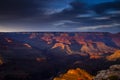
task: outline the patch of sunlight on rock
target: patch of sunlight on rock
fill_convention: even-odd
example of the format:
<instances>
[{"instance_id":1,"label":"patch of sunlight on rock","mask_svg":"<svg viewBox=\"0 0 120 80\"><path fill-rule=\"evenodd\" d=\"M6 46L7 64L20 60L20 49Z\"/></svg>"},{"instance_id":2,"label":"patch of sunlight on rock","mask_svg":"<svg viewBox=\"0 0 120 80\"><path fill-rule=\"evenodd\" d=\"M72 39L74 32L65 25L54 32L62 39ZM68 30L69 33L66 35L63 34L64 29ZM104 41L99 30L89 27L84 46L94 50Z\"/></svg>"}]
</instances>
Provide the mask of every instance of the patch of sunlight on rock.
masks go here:
<instances>
[{"instance_id":1,"label":"patch of sunlight on rock","mask_svg":"<svg viewBox=\"0 0 120 80\"><path fill-rule=\"evenodd\" d=\"M114 51L116 52L106 58L107 60L112 61L117 61L115 60L120 59L120 50L116 50L118 51Z\"/></svg>"},{"instance_id":2,"label":"patch of sunlight on rock","mask_svg":"<svg viewBox=\"0 0 120 80\"><path fill-rule=\"evenodd\" d=\"M86 72L86 71L79 68L75 69L71 69L66 72L68 73L62 74L58 77L56 77L52 80L92 80L93 78L93 76Z\"/></svg>"}]
</instances>

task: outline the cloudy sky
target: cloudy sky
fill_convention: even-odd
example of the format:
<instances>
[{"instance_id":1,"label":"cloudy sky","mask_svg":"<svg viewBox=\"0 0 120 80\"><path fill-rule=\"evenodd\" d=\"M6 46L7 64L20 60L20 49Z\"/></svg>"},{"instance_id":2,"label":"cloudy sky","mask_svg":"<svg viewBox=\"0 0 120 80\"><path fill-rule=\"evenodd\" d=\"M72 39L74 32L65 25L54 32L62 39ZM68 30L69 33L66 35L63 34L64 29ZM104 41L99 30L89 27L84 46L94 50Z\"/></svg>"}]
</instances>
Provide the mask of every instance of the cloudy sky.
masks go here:
<instances>
[{"instance_id":1,"label":"cloudy sky","mask_svg":"<svg viewBox=\"0 0 120 80\"><path fill-rule=\"evenodd\" d=\"M29 31L56 31L61 31L66 32L64 31L71 32L114 32L112 33L120 32L120 0L0 0L0 32L10 32Z\"/></svg>"}]
</instances>

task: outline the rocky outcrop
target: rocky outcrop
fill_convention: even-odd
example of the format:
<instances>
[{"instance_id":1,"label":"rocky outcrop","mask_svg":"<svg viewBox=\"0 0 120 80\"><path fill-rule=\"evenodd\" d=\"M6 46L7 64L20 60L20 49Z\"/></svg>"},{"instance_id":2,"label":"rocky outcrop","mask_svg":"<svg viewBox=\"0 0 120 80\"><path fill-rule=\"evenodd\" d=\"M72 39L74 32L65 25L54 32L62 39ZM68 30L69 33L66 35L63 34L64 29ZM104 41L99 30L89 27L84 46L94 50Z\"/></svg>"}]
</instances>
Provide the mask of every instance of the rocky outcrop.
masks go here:
<instances>
[{"instance_id":1,"label":"rocky outcrop","mask_svg":"<svg viewBox=\"0 0 120 80\"><path fill-rule=\"evenodd\" d=\"M88 42L87 40L87 42L83 44L80 50L81 52L89 54L91 59L95 58L93 59L102 58L100 57L106 53L112 53L117 49L107 46L105 43L101 42L94 42L92 41Z\"/></svg>"},{"instance_id":2,"label":"rocky outcrop","mask_svg":"<svg viewBox=\"0 0 120 80\"><path fill-rule=\"evenodd\" d=\"M86 71L79 68L75 69L71 69L66 72L68 73L62 74L58 77L57 77L52 80L92 80L93 76L92 76L86 72Z\"/></svg>"},{"instance_id":3,"label":"rocky outcrop","mask_svg":"<svg viewBox=\"0 0 120 80\"><path fill-rule=\"evenodd\" d=\"M72 54L72 51L70 47L68 46L70 45L66 45L66 51L68 54Z\"/></svg>"},{"instance_id":4,"label":"rocky outcrop","mask_svg":"<svg viewBox=\"0 0 120 80\"><path fill-rule=\"evenodd\" d=\"M45 35L44 33L42 37L39 38L45 41L46 42L48 43L46 44L50 44L54 41L53 40L52 38L54 37L54 34L50 33L45 33Z\"/></svg>"},{"instance_id":5,"label":"rocky outcrop","mask_svg":"<svg viewBox=\"0 0 120 80\"><path fill-rule=\"evenodd\" d=\"M110 68L106 70L103 70L98 73L94 79L95 80L120 80L120 65L112 65L114 66L110 66Z\"/></svg>"},{"instance_id":6,"label":"rocky outcrop","mask_svg":"<svg viewBox=\"0 0 120 80\"><path fill-rule=\"evenodd\" d=\"M61 43L57 43L51 48L53 49L57 48L61 48L61 49L66 51L66 53L71 54L72 54L72 50L70 49L69 45Z\"/></svg>"},{"instance_id":7,"label":"rocky outcrop","mask_svg":"<svg viewBox=\"0 0 120 80\"><path fill-rule=\"evenodd\" d=\"M105 43L101 42L96 42L96 47L98 50L99 51L103 53L107 53L111 52L109 53L114 52L114 48L113 50L112 47L107 46Z\"/></svg>"},{"instance_id":8,"label":"rocky outcrop","mask_svg":"<svg viewBox=\"0 0 120 80\"><path fill-rule=\"evenodd\" d=\"M117 61L115 60L120 59L120 50L117 50L115 53L105 58L108 60L111 61Z\"/></svg>"},{"instance_id":9,"label":"rocky outcrop","mask_svg":"<svg viewBox=\"0 0 120 80\"><path fill-rule=\"evenodd\" d=\"M69 34L65 33L62 33L58 36L54 36L53 40L54 38L56 42L64 43L67 44L71 44L70 39L71 41L71 36L70 38Z\"/></svg>"},{"instance_id":10,"label":"rocky outcrop","mask_svg":"<svg viewBox=\"0 0 120 80\"><path fill-rule=\"evenodd\" d=\"M62 43L57 43L51 48L53 49L59 47L63 50L65 49L65 45Z\"/></svg>"}]
</instances>

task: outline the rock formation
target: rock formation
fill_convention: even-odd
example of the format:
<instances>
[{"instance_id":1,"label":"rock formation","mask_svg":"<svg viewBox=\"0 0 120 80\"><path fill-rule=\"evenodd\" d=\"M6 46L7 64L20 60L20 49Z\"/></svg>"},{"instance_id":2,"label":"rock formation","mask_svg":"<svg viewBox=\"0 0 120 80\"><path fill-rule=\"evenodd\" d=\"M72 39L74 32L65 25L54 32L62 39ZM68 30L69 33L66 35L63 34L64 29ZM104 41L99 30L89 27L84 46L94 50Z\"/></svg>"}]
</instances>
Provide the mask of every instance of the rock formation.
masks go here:
<instances>
[{"instance_id":1,"label":"rock formation","mask_svg":"<svg viewBox=\"0 0 120 80\"><path fill-rule=\"evenodd\" d=\"M58 77L57 77L52 80L92 80L93 76L92 76L85 71L79 68L75 69L71 69L66 72L68 73L63 74Z\"/></svg>"},{"instance_id":2,"label":"rock formation","mask_svg":"<svg viewBox=\"0 0 120 80\"><path fill-rule=\"evenodd\" d=\"M117 61L115 60L120 59L120 50L116 50L118 51L115 51L115 53L105 58L108 60L111 61Z\"/></svg>"},{"instance_id":3,"label":"rock formation","mask_svg":"<svg viewBox=\"0 0 120 80\"><path fill-rule=\"evenodd\" d=\"M112 65L114 66L110 66L110 68L106 70L103 70L98 73L94 79L95 80L120 80L120 65Z\"/></svg>"}]
</instances>

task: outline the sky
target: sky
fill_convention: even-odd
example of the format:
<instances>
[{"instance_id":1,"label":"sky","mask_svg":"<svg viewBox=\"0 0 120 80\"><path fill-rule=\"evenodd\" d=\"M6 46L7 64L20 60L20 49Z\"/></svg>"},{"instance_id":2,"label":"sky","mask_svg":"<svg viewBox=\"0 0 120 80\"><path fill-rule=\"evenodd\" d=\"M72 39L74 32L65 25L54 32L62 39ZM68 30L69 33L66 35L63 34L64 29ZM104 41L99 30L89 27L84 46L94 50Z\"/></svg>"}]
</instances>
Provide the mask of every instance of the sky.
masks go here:
<instances>
[{"instance_id":1,"label":"sky","mask_svg":"<svg viewBox=\"0 0 120 80\"><path fill-rule=\"evenodd\" d=\"M38 32L46 32L44 31L51 32L59 32L57 31L64 32L110 32L115 33L120 32L120 0L0 0L0 32L33 32L31 31Z\"/></svg>"}]
</instances>

